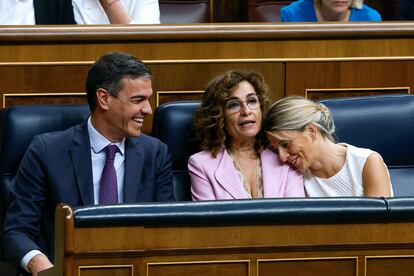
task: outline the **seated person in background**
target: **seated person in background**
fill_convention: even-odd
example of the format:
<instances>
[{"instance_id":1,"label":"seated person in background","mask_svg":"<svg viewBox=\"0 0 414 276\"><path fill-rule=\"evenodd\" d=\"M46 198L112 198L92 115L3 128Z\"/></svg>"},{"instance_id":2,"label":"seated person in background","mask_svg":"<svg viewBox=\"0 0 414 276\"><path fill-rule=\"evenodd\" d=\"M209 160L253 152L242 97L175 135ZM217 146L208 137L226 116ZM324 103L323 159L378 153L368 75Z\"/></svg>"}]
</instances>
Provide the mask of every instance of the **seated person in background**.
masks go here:
<instances>
[{"instance_id":1,"label":"seated person in background","mask_svg":"<svg viewBox=\"0 0 414 276\"><path fill-rule=\"evenodd\" d=\"M62 202L74 206L161 201L173 201L171 158L167 146L156 139L141 133L144 117L153 113L148 99L152 96L151 70L139 60L127 54L115 52L104 55L93 64L89 70L86 85L88 103L92 114L85 122L63 131L47 133L34 137L21 162L11 188L11 201L7 211L2 239L5 258L16 267L20 265L35 276L39 271L52 267L54 243L54 217L56 205Z\"/></svg>"},{"instance_id":2,"label":"seated person in background","mask_svg":"<svg viewBox=\"0 0 414 276\"><path fill-rule=\"evenodd\" d=\"M23 25L46 24L76 24L74 17L71 0L18 0L20 1L12 0L0 0L0 25Z\"/></svg>"},{"instance_id":3,"label":"seated person in background","mask_svg":"<svg viewBox=\"0 0 414 276\"><path fill-rule=\"evenodd\" d=\"M264 148L263 144L258 137L262 121L262 113L268 101L267 96L267 87L262 76L253 72L229 71L217 77L209 83L202 100L200 108L196 111L194 121L195 132L203 151L192 155L189 159L188 167L191 178L191 190L193 200L245 199L249 198L290 197L304 197L303 177L288 165L280 163L276 155L268 149Z\"/></svg>"},{"instance_id":4,"label":"seated person in background","mask_svg":"<svg viewBox=\"0 0 414 276\"><path fill-rule=\"evenodd\" d=\"M402 20L414 20L414 0L400 0L399 5L399 15L400 13L399 19Z\"/></svg>"},{"instance_id":5,"label":"seated person in background","mask_svg":"<svg viewBox=\"0 0 414 276\"><path fill-rule=\"evenodd\" d=\"M368 149L360 148L344 143L335 144L333 136L335 128L332 116L328 108L322 104L300 97L289 97L276 101L266 112L263 125L263 129L270 143L277 153L281 161L295 167L304 174L306 194L310 197L358 196L389 197L393 195L388 170L379 154Z\"/></svg>"},{"instance_id":6,"label":"seated person in background","mask_svg":"<svg viewBox=\"0 0 414 276\"><path fill-rule=\"evenodd\" d=\"M160 14L158 0L86 0L72 0L75 20L78 24L156 24L160 24Z\"/></svg>"},{"instance_id":7,"label":"seated person in background","mask_svg":"<svg viewBox=\"0 0 414 276\"><path fill-rule=\"evenodd\" d=\"M349 22L356 21L381 21L381 16L377 11L364 4L363 5L363 0L340 0L342 1L334 0L298 0L285 7L283 7L280 11L281 22L312 22L335 21Z\"/></svg>"}]
</instances>

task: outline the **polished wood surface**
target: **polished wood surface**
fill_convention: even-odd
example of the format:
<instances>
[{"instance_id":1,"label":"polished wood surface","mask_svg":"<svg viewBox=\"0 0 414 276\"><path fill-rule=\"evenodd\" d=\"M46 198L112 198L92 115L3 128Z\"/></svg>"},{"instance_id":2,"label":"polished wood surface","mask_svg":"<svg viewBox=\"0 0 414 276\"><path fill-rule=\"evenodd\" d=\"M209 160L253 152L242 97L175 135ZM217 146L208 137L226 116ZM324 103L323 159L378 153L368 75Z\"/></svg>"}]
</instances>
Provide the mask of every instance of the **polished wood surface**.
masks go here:
<instances>
[{"instance_id":1,"label":"polished wood surface","mask_svg":"<svg viewBox=\"0 0 414 276\"><path fill-rule=\"evenodd\" d=\"M279 275L286 275L305 276L309 275L328 276L335 274L343 276L358 276L357 265L358 258L354 257L340 257L338 258L310 258L308 259L304 258L277 260L278 259L262 261L258 267L258 275L274 275L275 271Z\"/></svg>"},{"instance_id":2,"label":"polished wood surface","mask_svg":"<svg viewBox=\"0 0 414 276\"><path fill-rule=\"evenodd\" d=\"M334 92L340 88L349 90L349 95L352 95L352 90L370 90L375 94L380 94L389 92L391 94L396 92L405 94L410 93L414 88L412 80L414 73L414 62L411 60L383 60L379 61L364 61L306 62L290 63L286 65L287 74L286 77L286 89L287 95L299 95L308 89L318 89L327 93ZM299 81L297 76L301 76L301 81Z\"/></svg>"},{"instance_id":3,"label":"polished wood surface","mask_svg":"<svg viewBox=\"0 0 414 276\"><path fill-rule=\"evenodd\" d=\"M251 276L296 275L394 275L411 275L414 271L412 265L414 258L414 223L410 222L356 224L305 224L283 225L254 225L214 226L146 227L132 226L75 228L71 208L60 204L57 210L55 248L55 268L41 275L202 275L247 275Z\"/></svg>"},{"instance_id":4,"label":"polished wood surface","mask_svg":"<svg viewBox=\"0 0 414 276\"><path fill-rule=\"evenodd\" d=\"M186 99L199 99L209 80L218 74L231 69L255 70L261 72L269 84L272 100L288 95L306 95L311 89L322 91L320 98L335 96L332 92L342 89L376 91L371 93L382 93L388 89L403 88L403 92L411 93L414 88L412 79L414 68L414 23L404 22L382 23L340 23L310 24L244 23L180 25L102 26L40 26L1 27L0 35L0 104L5 107L13 104L62 103L84 102L84 84L88 68L100 55L110 51L124 51L135 55L146 62L154 72L154 95L151 100L152 107L168 101ZM144 123L144 132L151 133L152 117Z\"/></svg>"}]
</instances>

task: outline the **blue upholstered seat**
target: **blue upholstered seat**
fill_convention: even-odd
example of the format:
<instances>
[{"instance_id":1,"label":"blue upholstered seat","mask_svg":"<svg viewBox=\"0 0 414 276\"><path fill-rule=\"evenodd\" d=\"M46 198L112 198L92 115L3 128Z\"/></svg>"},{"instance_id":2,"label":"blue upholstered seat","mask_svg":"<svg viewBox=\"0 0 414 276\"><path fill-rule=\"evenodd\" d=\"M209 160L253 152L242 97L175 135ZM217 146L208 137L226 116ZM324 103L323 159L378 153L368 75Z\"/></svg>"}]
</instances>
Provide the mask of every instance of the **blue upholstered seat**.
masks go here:
<instances>
[{"instance_id":1,"label":"blue upholstered seat","mask_svg":"<svg viewBox=\"0 0 414 276\"><path fill-rule=\"evenodd\" d=\"M399 216L389 217L387 199L381 198L344 197L342 198L309 198L305 200L301 198L224 200L192 202L146 203L139 204L107 206L82 206L74 209L75 227L113 227L125 225L154 226L178 226L245 225L321 223L325 224L332 223L367 223L382 222L394 220L409 220L408 214L413 214L413 207L407 212L400 212Z\"/></svg>"},{"instance_id":2,"label":"blue upholstered seat","mask_svg":"<svg viewBox=\"0 0 414 276\"><path fill-rule=\"evenodd\" d=\"M63 130L71 126L79 123L86 119L91 114L87 105L19 105L9 107L3 111L1 128L0 147L0 161L1 183L0 187L1 203L1 214L4 214L10 184L16 173L22 158L33 137L34 136L42 133L54 131ZM2 217L1 224L4 218Z\"/></svg>"},{"instance_id":3,"label":"blue upholstered seat","mask_svg":"<svg viewBox=\"0 0 414 276\"><path fill-rule=\"evenodd\" d=\"M360 147L369 148L381 154L389 169L390 174L395 196L414 196L414 95L385 95L383 96L369 96L365 97L332 99L322 101L332 111L334 120L336 127L336 134L338 142L345 142Z\"/></svg>"},{"instance_id":4,"label":"blue upholstered seat","mask_svg":"<svg viewBox=\"0 0 414 276\"><path fill-rule=\"evenodd\" d=\"M331 109L336 126L336 132L338 141L352 144L356 146L369 148L381 154L389 168L395 196L414 196L414 95L387 95L385 96L370 96L354 98L342 98L332 99L321 101ZM188 157L197 151L197 144L191 140L191 124L192 116L199 103L194 101L186 102L171 102L159 106L154 115L153 134L169 146L172 153L175 189L179 200L186 200L190 198L190 184L187 169Z\"/></svg>"},{"instance_id":5,"label":"blue upholstered seat","mask_svg":"<svg viewBox=\"0 0 414 276\"><path fill-rule=\"evenodd\" d=\"M407 196L414 195L414 95L390 95L388 96L373 96L354 98L331 99L322 101L331 109L336 124L338 141L345 142L361 147L367 147L380 153L384 159L389 168L394 190L395 196ZM35 105L33 106L14 106L6 109L3 114L0 150L0 167L2 179L1 191L2 197L1 206L4 212L7 191L3 189L8 186L16 171L24 153L33 136L45 132L65 129L80 122L89 116L90 112L86 105ZM192 140L191 127L192 115L200 103L196 101L183 101L166 103L158 107L154 115L152 134L157 137L169 146L172 155L173 167L173 181L175 185L175 192L177 200L190 200L190 183L187 171L187 162L190 155L198 151L197 143Z\"/></svg>"},{"instance_id":6,"label":"blue upholstered seat","mask_svg":"<svg viewBox=\"0 0 414 276\"><path fill-rule=\"evenodd\" d=\"M0 228L2 228L9 195L9 191L12 187L10 185L16 173L22 158L33 137L38 134L53 131L63 130L84 120L89 116L90 112L87 105L22 105L20 106L12 106L2 110L0 137L0 170L1 174L0 195ZM5 273L1 269L0 274Z\"/></svg>"},{"instance_id":7,"label":"blue upholstered seat","mask_svg":"<svg viewBox=\"0 0 414 276\"><path fill-rule=\"evenodd\" d=\"M179 101L175 102L171 102L161 105L155 110L154 114L152 130L152 135L156 137L168 145L171 152L172 157L173 179L175 196L177 200L191 200L190 189L190 181L187 169L188 158L194 153L198 151L197 143L193 140L191 130L191 124L194 111L200 104L196 101Z\"/></svg>"}]
</instances>

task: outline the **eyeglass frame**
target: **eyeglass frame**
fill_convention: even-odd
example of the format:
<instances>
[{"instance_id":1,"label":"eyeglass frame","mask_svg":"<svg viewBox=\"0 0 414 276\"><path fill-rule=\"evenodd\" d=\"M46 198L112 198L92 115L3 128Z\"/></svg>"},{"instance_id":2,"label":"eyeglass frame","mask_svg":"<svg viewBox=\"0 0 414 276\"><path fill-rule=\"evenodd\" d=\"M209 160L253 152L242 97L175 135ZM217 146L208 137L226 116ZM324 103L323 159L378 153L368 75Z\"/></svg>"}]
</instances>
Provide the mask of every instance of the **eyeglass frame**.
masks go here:
<instances>
[{"instance_id":1,"label":"eyeglass frame","mask_svg":"<svg viewBox=\"0 0 414 276\"><path fill-rule=\"evenodd\" d=\"M262 101L261 103L261 98L259 95L255 94L248 94L245 100L241 100L237 98L231 98L225 102L224 107L224 108L228 113L229 115L233 115L238 113L241 112L243 103L244 104L246 104L250 111L251 110L256 110L261 107ZM239 107L237 111L230 111L228 106L229 102L233 102L231 101L237 102L239 103ZM247 102L252 98L257 98L258 104L258 106L254 108L250 107L248 103Z\"/></svg>"}]
</instances>

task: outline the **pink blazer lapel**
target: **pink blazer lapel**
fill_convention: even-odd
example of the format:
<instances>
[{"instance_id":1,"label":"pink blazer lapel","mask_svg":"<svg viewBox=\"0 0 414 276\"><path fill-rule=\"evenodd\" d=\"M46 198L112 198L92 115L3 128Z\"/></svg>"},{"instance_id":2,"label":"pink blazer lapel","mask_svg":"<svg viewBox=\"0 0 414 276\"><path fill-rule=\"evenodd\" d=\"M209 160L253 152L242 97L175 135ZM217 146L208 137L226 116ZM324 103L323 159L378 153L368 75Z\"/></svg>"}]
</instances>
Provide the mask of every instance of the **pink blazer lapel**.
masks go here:
<instances>
[{"instance_id":1,"label":"pink blazer lapel","mask_svg":"<svg viewBox=\"0 0 414 276\"><path fill-rule=\"evenodd\" d=\"M234 166L233 162L227 151L223 149L221 158L220 162L215 172L215 178L218 184L224 189L235 199L241 199L248 198L247 194L244 189L241 181ZM218 155L217 158L220 158Z\"/></svg>"},{"instance_id":2,"label":"pink blazer lapel","mask_svg":"<svg viewBox=\"0 0 414 276\"><path fill-rule=\"evenodd\" d=\"M267 149L261 152L261 158L262 174L264 189L263 193L265 198L280 197L283 192L279 191L281 187L280 186L280 174L278 168L280 166L279 162L278 157L275 153Z\"/></svg>"}]
</instances>

